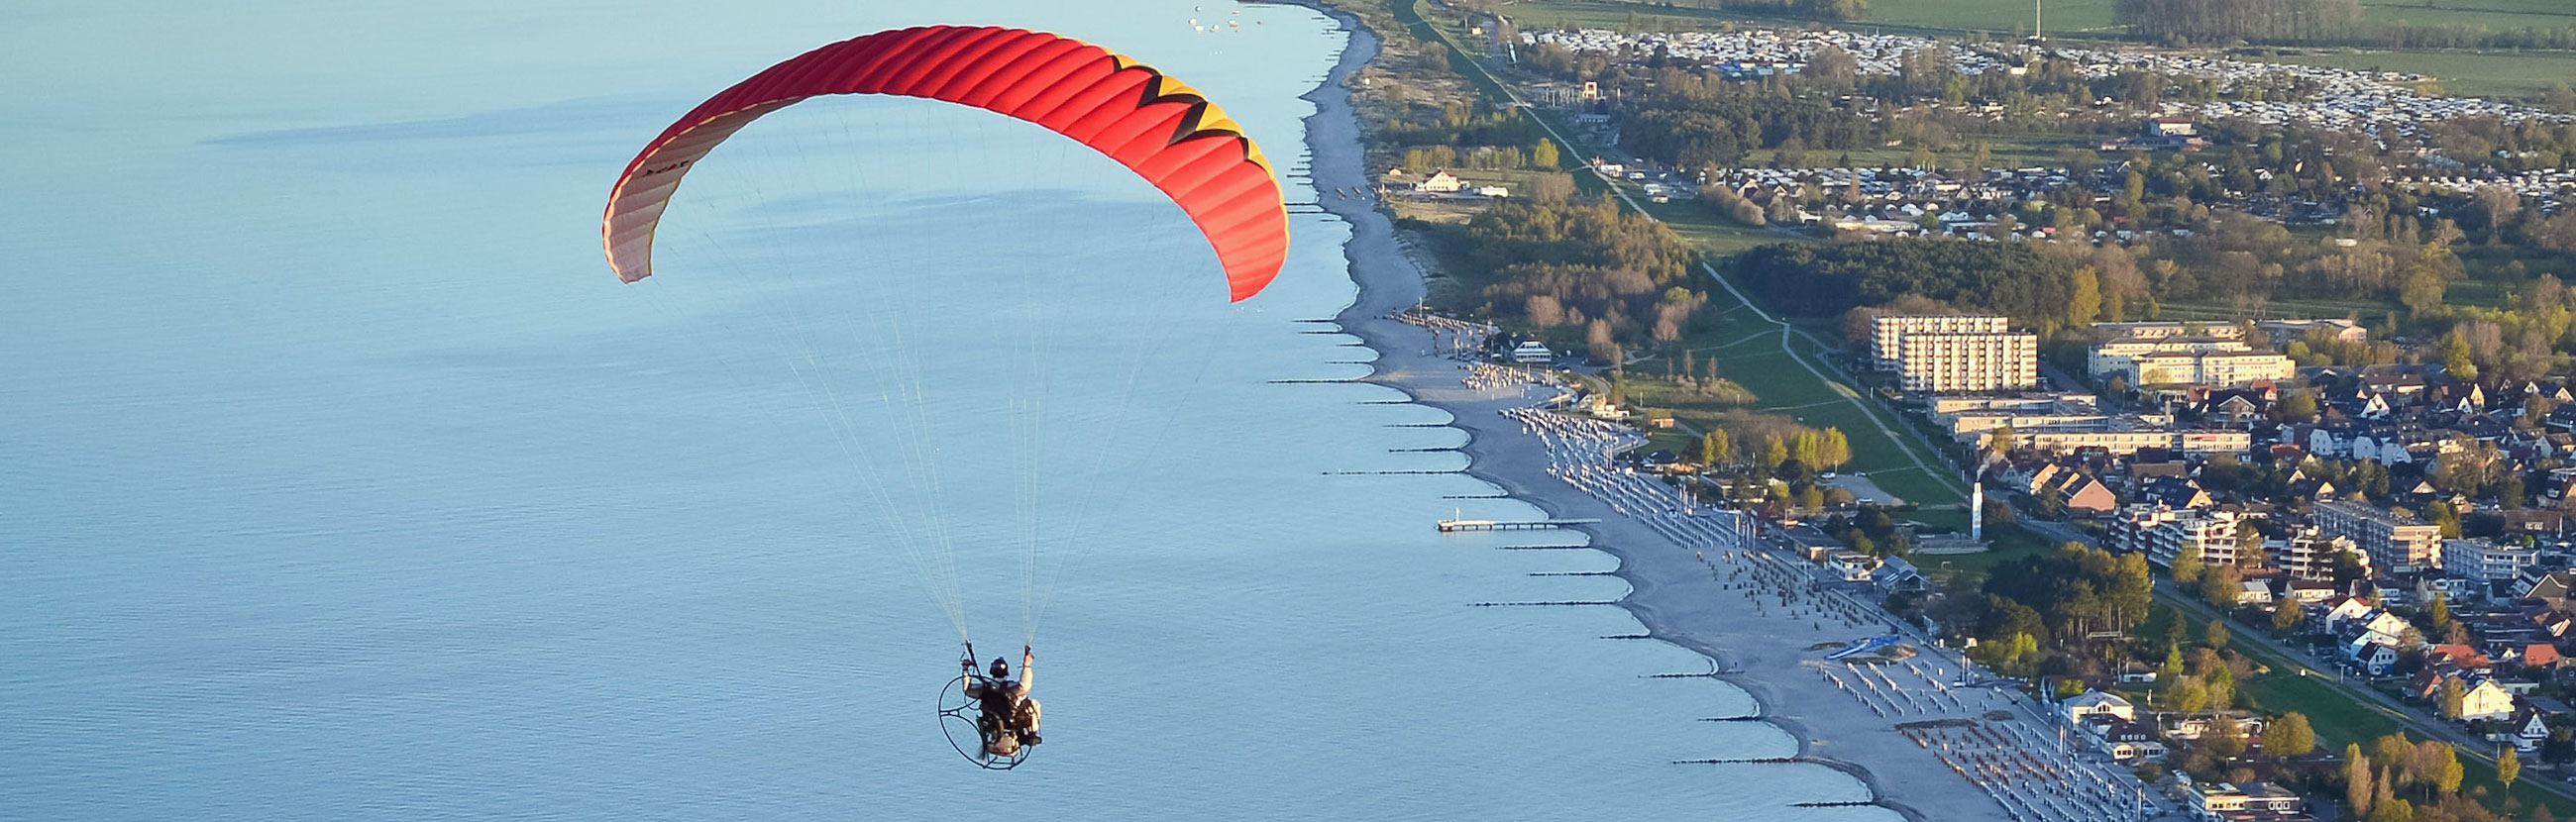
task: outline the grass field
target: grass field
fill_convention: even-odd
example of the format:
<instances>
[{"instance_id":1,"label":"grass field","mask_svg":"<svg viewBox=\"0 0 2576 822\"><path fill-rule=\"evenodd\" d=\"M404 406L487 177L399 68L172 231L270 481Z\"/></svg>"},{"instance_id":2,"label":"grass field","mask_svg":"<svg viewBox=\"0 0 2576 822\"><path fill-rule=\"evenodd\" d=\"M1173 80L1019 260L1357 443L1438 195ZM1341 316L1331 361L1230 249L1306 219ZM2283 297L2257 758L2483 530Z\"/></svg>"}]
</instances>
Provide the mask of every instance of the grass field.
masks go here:
<instances>
[{"instance_id":1,"label":"grass field","mask_svg":"<svg viewBox=\"0 0 2576 822\"><path fill-rule=\"evenodd\" d=\"M2236 690L2248 707L2272 713L2296 710L2309 717L2321 751L2339 754L2344 744L2358 742L2367 748L2369 740L2399 731L2403 725L2387 708L2349 694L2329 676L2300 676L2298 663L2242 641L2233 647L2270 671L2238 681ZM2466 755L2474 751L2463 750L2460 759L2465 776L2460 790L2471 794L2483 787L2488 807L2499 807L2504 792L2491 763ZM2524 808L2545 802L2557 817L2576 812L2576 800L2540 789L2533 784L2548 775L2527 773L2509 794ZM2196 601L2183 602L2164 590L2156 595L2159 602L2178 609L2195 622L2211 617L2210 609ZM2238 633L2263 629L2235 622L2230 628ZM2422 736L2409 732L2408 739L2420 741Z\"/></svg>"},{"instance_id":2,"label":"grass field","mask_svg":"<svg viewBox=\"0 0 2576 822\"><path fill-rule=\"evenodd\" d=\"M2023 0L1873 0L1866 23L2006 33L2026 33L2033 22L2034 3ZM2043 32L2104 32L2112 28L2112 0L2057 0L2045 3L2039 23Z\"/></svg>"},{"instance_id":3,"label":"grass field","mask_svg":"<svg viewBox=\"0 0 2576 822\"><path fill-rule=\"evenodd\" d=\"M1812 427L1842 429L1855 457L1848 470L1869 474L1885 491L1926 506L1954 506L1964 501L1964 493L1918 467L1907 457L1909 446L1920 449L1919 444L1901 442L1902 430L1892 436L1882 424L1902 427L1902 421L1885 422L1862 404L1868 402L1850 385L1810 373L1787 346L1806 343L1782 341L1777 325L1763 321L1724 289L1712 288L1710 309L1721 317L1715 328L1683 341L1685 346L1718 360L1720 373L1760 397L1756 407L1787 414ZM1651 212L1699 246L1703 254L1713 257L1784 237L1735 225L1691 204L1673 204ZM1396 13L1421 36L1450 43L1456 65L1475 87L1497 103L1511 99L1479 65L1465 58L1451 38L1461 34L1440 28L1419 15L1418 5L1398 4ZM1592 147L1575 144L1566 159L1592 155ZM1713 420L1682 415L1684 423L1703 425ZM1804 349L1810 362L1825 362Z\"/></svg>"},{"instance_id":4,"label":"grass field","mask_svg":"<svg viewBox=\"0 0 2576 822\"><path fill-rule=\"evenodd\" d=\"M2479 26L2498 31L2525 28L2558 28L2576 25L2576 7L2561 0L2436 0L2432 2L2365 2L2367 19L2383 23L2420 26L2443 25Z\"/></svg>"},{"instance_id":5,"label":"grass field","mask_svg":"<svg viewBox=\"0 0 2576 822\"><path fill-rule=\"evenodd\" d=\"M2410 50L2336 50L2308 52L2265 58L2270 61L2337 68L2407 72L2435 77L2443 93L2521 99L2538 99L2556 83L2576 83L2576 52L2501 52ZM2554 18L2568 21L2561 24L2576 24L2576 18Z\"/></svg>"},{"instance_id":6,"label":"grass field","mask_svg":"<svg viewBox=\"0 0 2576 822\"><path fill-rule=\"evenodd\" d=\"M1694 6L1690 0L1671 2L1626 2L1622 0L1527 0L1505 7L1504 13L1526 30L1553 28L1677 31L1719 29L1731 23L1825 25L1820 21ZM1863 29L1905 29L1928 33L2011 35L2026 32L2032 23L2033 4L2026 0L1875 0L1867 20L1832 25ZM2044 28L2050 32L2103 32L2110 28L2112 0L2058 0L2045 6Z\"/></svg>"}]
</instances>

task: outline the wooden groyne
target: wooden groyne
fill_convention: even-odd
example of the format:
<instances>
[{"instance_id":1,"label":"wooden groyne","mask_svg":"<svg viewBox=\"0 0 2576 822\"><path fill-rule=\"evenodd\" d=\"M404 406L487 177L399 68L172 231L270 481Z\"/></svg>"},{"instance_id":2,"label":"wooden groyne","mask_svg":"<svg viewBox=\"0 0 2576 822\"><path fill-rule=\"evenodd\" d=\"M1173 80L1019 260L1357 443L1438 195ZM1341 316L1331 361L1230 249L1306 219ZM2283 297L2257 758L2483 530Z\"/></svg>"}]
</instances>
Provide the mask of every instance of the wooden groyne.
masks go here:
<instances>
[{"instance_id":1,"label":"wooden groyne","mask_svg":"<svg viewBox=\"0 0 2576 822\"><path fill-rule=\"evenodd\" d=\"M1573 518L1517 521L1446 519L1436 522L1440 532L1461 532L1534 530L1559 528L1600 523L1598 518Z\"/></svg>"}]
</instances>

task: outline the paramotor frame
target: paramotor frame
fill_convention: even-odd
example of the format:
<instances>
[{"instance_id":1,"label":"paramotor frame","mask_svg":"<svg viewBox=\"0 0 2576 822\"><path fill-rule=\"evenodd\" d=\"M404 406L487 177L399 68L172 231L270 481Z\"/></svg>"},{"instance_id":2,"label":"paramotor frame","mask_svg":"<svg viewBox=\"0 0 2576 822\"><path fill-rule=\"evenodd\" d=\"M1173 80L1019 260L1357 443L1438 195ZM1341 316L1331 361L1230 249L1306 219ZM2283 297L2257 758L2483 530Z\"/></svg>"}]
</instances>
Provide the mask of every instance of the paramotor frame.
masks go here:
<instances>
[{"instance_id":1,"label":"paramotor frame","mask_svg":"<svg viewBox=\"0 0 2576 822\"><path fill-rule=\"evenodd\" d=\"M980 723L981 701L966 695L964 690L965 676L961 675L952 679L943 689L938 699L937 710L942 731L955 750L968 761L988 770L1010 770L1023 763L1034 746L1023 744L1010 756L993 755L986 751Z\"/></svg>"}]
</instances>

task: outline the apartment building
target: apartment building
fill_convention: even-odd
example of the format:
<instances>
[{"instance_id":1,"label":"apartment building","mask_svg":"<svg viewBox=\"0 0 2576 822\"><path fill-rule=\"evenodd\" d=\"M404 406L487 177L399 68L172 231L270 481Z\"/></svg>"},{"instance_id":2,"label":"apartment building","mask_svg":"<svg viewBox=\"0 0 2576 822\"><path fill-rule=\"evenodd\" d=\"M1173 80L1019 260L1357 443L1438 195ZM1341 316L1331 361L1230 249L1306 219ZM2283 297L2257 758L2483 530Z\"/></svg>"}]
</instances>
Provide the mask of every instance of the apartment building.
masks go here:
<instances>
[{"instance_id":1,"label":"apartment building","mask_svg":"<svg viewBox=\"0 0 2576 822\"><path fill-rule=\"evenodd\" d=\"M1906 335L1920 333L2002 333L2008 330L2006 317L1992 315L1905 315L1875 317L1872 322L1872 354L1878 370L1887 371L1900 370L1903 362L1903 340Z\"/></svg>"},{"instance_id":2,"label":"apartment building","mask_svg":"<svg viewBox=\"0 0 2576 822\"><path fill-rule=\"evenodd\" d=\"M2295 374L2295 363L2285 356L2274 352L2239 351L2235 352L2168 352L2143 355L2130 359L2127 368L2113 367L2114 371L2125 373L2134 385L2187 385L2232 386L2249 384L2254 382L2286 380Z\"/></svg>"},{"instance_id":3,"label":"apartment building","mask_svg":"<svg viewBox=\"0 0 2576 822\"><path fill-rule=\"evenodd\" d=\"M2188 336L2243 340L2243 329L2239 326L2227 323L2207 323L2183 321L2138 321L2134 322L2097 322L2090 325L2097 339L2108 340L2127 338L2149 339Z\"/></svg>"},{"instance_id":4,"label":"apartment building","mask_svg":"<svg viewBox=\"0 0 2576 822\"><path fill-rule=\"evenodd\" d=\"M2483 581L2508 580L2520 577L2537 564L2537 548L2533 546L2500 544L2484 538L2448 539L2443 541L2441 567L2445 575Z\"/></svg>"},{"instance_id":5,"label":"apartment building","mask_svg":"<svg viewBox=\"0 0 2576 822\"><path fill-rule=\"evenodd\" d=\"M2209 511L2181 511L2143 531L2143 542L2149 562L2170 568L2185 546L2191 546L2198 551L2203 564L2211 566L2237 564L2239 554L2237 531L2241 516L2235 511L2213 510Z\"/></svg>"},{"instance_id":6,"label":"apartment building","mask_svg":"<svg viewBox=\"0 0 2576 822\"><path fill-rule=\"evenodd\" d=\"M2104 378L2113 373L2134 373L2134 360L2153 355L2248 352L2253 350L2242 338L2174 335L2170 336L2128 336L2111 339L2091 346L2088 353L2088 373L2095 378Z\"/></svg>"},{"instance_id":7,"label":"apartment building","mask_svg":"<svg viewBox=\"0 0 2576 822\"><path fill-rule=\"evenodd\" d=\"M2184 453L2239 453L2251 446L2251 434L2243 430L2177 429L2159 426L2113 424L2107 427L2084 429L2061 429L2015 430L2020 444L2042 452L2069 453L2085 448L2099 448L2115 456L2131 455L2143 448L2161 448ZM1977 439L1981 445L1986 441L1982 435Z\"/></svg>"},{"instance_id":8,"label":"apartment building","mask_svg":"<svg viewBox=\"0 0 2576 822\"><path fill-rule=\"evenodd\" d=\"M2403 572L2436 569L2442 566L2444 545L2439 527L2408 518L2401 520L2390 511L2368 503L2349 501L2319 501L2314 508L2311 521L2326 534L2350 537L2373 566L2391 572Z\"/></svg>"},{"instance_id":9,"label":"apartment building","mask_svg":"<svg viewBox=\"0 0 2576 822\"><path fill-rule=\"evenodd\" d=\"M1898 337L1898 366L1904 391L1917 393L1980 392L2022 389L2037 385L2035 334L1995 331L1987 332L1913 332Z\"/></svg>"},{"instance_id":10,"label":"apartment building","mask_svg":"<svg viewBox=\"0 0 2576 822\"><path fill-rule=\"evenodd\" d=\"M2331 579L2338 555L2349 551L2364 567L2368 566L2368 558L2350 537L2323 533L2321 529L2311 526L2299 530L2285 539L2267 542L2266 548L2272 554L2273 564L2296 580L2318 581Z\"/></svg>"}]
</instances>

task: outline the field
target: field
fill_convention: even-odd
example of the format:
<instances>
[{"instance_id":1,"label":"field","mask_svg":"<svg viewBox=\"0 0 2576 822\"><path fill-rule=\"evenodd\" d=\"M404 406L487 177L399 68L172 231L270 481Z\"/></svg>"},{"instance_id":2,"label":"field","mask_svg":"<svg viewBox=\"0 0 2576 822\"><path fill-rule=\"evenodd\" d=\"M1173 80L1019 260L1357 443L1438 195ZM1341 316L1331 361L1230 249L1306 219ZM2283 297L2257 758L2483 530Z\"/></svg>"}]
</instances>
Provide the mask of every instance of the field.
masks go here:
<instances>
[{"instance_id":1,"label":"field","mask_svg":"<svg viewBox=\"0 0 2576 822\"><path fill-rule=\"evenodd\" d=\"M1683 0L1669 3L1625 2L1618 0L1534 0L1506 6L1503 12L1525 30L1549 28L1585 28L1677 31L1719 29L1731 23L1823 24L1814 20L1721 10ZM1839 25L1880 30L1903 29L1932 33L2012 35L2026 32L2032 22L2032 4L2023 0L1875 0L1868 20ZM2061 0L2046 6L2043 24L2049 32L2102 32L2110 27L2112 0Z\"/></svg>"},{"instance_id":2,"label":"field","mask_svg":"<svg viewBox=\"0 0 2576 822\"><path fill-rule=\"evenodd\" d=\"M2025 34L2032 23L2035 3L2022 0L1873 0L1866 23L1937 29ZM2064 32L2102 33L2112 29L2112 0L2056 0L2041 7L2040 23L2043 33Z\"/></svg>"},{"instance_id":3,"label":"field","mask_svg":"<svg viewBox=\"0 0 2576 822\"><path fill-rule=\"evenodd\" d=\"M2522 99L2540 99L2554 84L2576 82L2576 53L2535 51L2515 52L2486 52L2439 50L2338 50L2316 51L2265 58L2270 61L2337 68L2407 72L2435 77L2442 93ZM2576 25L2576 17L2560 18L2560 25Z\"/></svg>"},{"instance_id":4,"label":"field","mask_svg":"<svg viewBox=\"0 0 2576 822\"><path fill-rule=\"evenodd\" d=\"M2450 25L2481 27L2498 31L2525 28L2558 28L2576 25L2576 9L2561 0L2439 0L2435 2L2365 2L2367 18L2377 22L2417 26Z\"/></svg>"}]
</instances>

